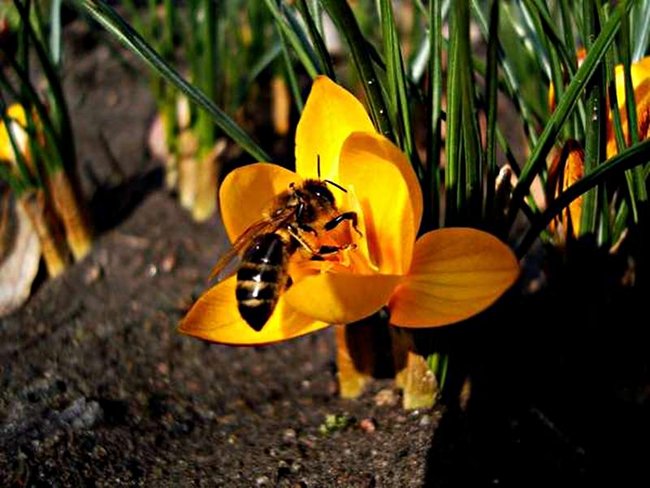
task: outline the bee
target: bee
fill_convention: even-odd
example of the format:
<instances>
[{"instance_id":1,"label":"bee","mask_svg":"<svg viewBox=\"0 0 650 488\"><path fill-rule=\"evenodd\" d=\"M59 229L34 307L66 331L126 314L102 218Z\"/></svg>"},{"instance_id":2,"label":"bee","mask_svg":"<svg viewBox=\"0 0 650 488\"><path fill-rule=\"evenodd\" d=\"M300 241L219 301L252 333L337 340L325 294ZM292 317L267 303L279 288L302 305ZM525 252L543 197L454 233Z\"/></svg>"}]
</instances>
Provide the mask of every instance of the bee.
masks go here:
<instances>
[{"instance_id":1,"label":"bee","mask_svg":"<svg viewBox=\"0 0 650 488\"><path fill-rule=\"evenodd\" d=\"M273 313L280 296L292 283L288 271L290 257L299 251L310 260L322 260L354 245L319 245L319 235L336 229L342 222L350 222L355 231L360 235L357 225L357 214L353 212L339 212L334 195L327 185L333 186L344 192L344 188L330 180L308 179L299 184L292 183L287 190L277 196L271 209L258 221L249 226L235 241L231 250L219 259L212 273L213 277L221 273L232 260L239 257L240 261L237 273L236 298L240 315L255 331L260 331Z\"/></svg>"}]
</instances>

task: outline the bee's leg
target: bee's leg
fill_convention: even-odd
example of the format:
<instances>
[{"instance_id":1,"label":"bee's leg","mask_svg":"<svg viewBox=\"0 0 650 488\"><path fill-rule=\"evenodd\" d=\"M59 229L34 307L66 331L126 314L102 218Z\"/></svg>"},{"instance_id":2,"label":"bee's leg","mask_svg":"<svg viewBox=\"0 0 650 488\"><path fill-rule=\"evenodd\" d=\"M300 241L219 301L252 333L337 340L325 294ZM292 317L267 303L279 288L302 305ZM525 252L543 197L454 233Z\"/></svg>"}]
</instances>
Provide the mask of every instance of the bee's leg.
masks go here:
<instances>
[{"instance_id":1,"label":"bee's leg","mask_svg":"<svg viewBox=\"0 0 650 488\"><path fill-rule=\"evenodd\" d=\"M327 245L321 246L315 256L323 257L331 254L335 254L340 252L349 248L354 249L356 248L356 244L347 244L342 246L333 246Z\"/></svg>"},{"instance_id":2,"label":"bee's leg","mask_svg":"<svg viewBox=\"0 0 650 488\"><path fill-rule=\"evenodd\" d=\"M312 227L307 224L301 222L303 221L304 215L306 207L305 203L301 201L297 206L295 213L295 218L299 229L303 231L312 233L315 236L317 236L317 231Z\"/></svg>"},{"instance_id":3,"label":"bee's leg","mask_svg":"<svg viewBox=\"0 0 650 488\"><path fill-rule=\"evenodd\" d=\"M311 259L313 261L324 261L327 256L331 255L336 254L347 249L356 249L357 245L352 243L341 246L324 245L319 248L318 252L313 255Z\"/></svg>"},{"instance_id":4,"label":"bee's leg","mask_svg":"<svg viewBox=\"0 0 650 488\"><path fill-rule=\"evenodd\" d=\"M317 254L315 250L300 236L298 230L292 225L287 226L287 230L293 239L309 253L313 255Z\"/></svg>"},{"instance_id":5,"label":"bee's leg","mask_svg":"<svg viewBox=\"0 0 650 488\"><path fill-rule=\"evenodd\" d=\"M358 228L358 217L356 212L351 211L342 213L335 217L324 225L324 230L329 231L335 229L338 225L345 221L351 221L353 227L359 236L363 236L362 235Z\"/></svg>"},{"instance_id":6,"label":"bee's leg","mask_svg":"<svg viewBox=\"0 0 650 488\"><path fill-rule=\"evenodd\" d=\"M318 234L316 230L312 227L306 224L298 224L299 229L303 231L312 233L315 236L319 235Z\"/></svg>"}]
</instances>

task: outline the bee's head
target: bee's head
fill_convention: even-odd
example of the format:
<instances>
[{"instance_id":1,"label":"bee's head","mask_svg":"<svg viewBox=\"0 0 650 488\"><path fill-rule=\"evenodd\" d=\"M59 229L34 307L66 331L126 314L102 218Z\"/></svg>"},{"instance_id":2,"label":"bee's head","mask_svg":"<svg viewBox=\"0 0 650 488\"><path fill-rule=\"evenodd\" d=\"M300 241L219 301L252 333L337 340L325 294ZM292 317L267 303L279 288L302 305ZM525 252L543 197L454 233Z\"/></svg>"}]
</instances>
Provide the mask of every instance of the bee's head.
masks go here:
<instances>
[{"instance_id":1,"label":"bee's head","mask_svg":"<svg viewBox=\"0 0 650 488\"><path fill-rule=\"evenodd\" d=\"M302 190L305 194L310 195L316 198L318 202L322 205L327 205L331 206L335 205L335 199L333 194L327 187L325 182L320 180L306 180L302 186Z\"/></svg>"}]
</instances>

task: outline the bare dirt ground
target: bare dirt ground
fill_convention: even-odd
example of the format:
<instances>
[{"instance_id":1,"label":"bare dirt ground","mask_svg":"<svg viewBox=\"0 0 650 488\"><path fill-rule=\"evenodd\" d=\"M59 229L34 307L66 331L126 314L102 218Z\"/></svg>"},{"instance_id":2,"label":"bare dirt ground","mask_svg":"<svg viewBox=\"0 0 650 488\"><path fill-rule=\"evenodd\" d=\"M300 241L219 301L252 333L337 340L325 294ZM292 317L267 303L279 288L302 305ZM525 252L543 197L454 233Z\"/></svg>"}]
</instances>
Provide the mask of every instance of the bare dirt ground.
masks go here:
<instances>
[{"instance_id":1,"label":"bare dirt ground","mask_svg":"<svg viewBox=\"0 0 650 488\"><path fill-rule=\"evenodd\" d=\"M120 50L111 51L84 27L75 23L67 32L69 64L66 88L74 120L81 171L100 233L92 253L58 279L41 283L25 308L0 322L0 486L256 486L311 487L592 486L596 479L625 487L628 479L648 479L644 464L650 451L650 394L647 314L640 304L644 288L612 295L592 262L574 274L595 283L592 295L576 295L571 275L558 280L559 286L531 296L514 290L494 309L465 325L440 332L440 342L454 352L460 377L471 374L474 392L466 412L453 407L453 380L448 410L404 412L389 381L379 381L357 401L337 398L332 330L266 348L231 348L204 343L175 333L176 325L191 302L204 287L209 271L226 244L217 218L198 226L161 187L161 169L145 152L145 131L155 111L140 66ZM324 434L320 428L331 414L347 419L342 429ZM589 314L579 320L576 303L588 303Z\"/></svg>"}]
</instances>

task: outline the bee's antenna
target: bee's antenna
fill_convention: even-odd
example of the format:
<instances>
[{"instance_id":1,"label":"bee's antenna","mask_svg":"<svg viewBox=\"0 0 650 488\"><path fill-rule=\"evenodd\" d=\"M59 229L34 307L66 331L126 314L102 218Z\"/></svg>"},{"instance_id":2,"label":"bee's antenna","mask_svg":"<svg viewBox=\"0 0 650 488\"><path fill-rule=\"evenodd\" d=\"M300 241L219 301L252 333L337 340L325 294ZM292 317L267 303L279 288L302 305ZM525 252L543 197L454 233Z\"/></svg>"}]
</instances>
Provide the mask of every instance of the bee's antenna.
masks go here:
<instances>
[{"instance_id":1,"label":"bee's antenna","mask_svg":"<svg viewBox=\"0 0 650 488\"><path fill-rule=\"evenodd\" d=\"M323 180L324 182L332 185L339 189L345 193L347 193L347 191L345 188L338 184L330 180L326 180Z\"/></svg>"},{"instance_id":2,"label":"bee's antenna","mask_svg":"<svg viewBox=\"0 0 650 488\"><path fill-rule=\"evenodd\" d=\"M330 180L326 179L327 180L322 180L326 183L330 184L339 189L345 193L347 193L346 189L340 185ZM320 181L321 177L321 173L320 156L321 155L317 154L317 172L318 178Z\"/></svg>"}]
</instances>

